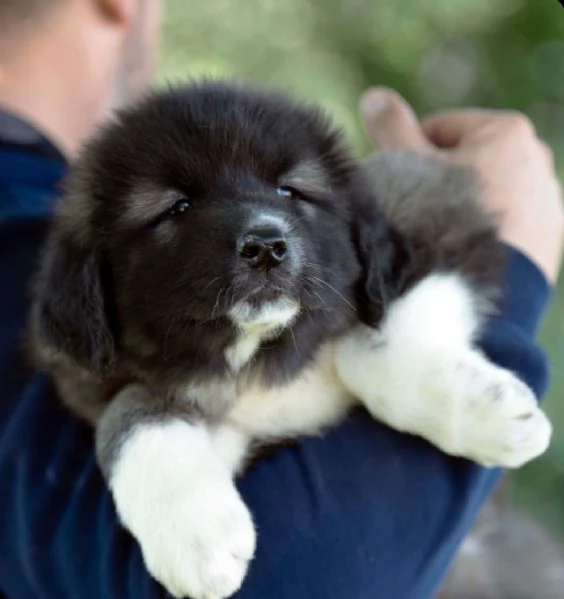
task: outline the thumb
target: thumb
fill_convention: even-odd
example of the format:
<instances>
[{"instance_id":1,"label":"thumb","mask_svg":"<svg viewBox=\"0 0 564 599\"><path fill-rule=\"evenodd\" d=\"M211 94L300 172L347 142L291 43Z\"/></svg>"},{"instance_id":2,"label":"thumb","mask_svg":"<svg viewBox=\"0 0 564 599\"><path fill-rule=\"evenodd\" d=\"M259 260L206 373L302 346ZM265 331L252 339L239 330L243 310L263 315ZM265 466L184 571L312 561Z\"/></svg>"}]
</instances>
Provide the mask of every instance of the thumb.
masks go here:
<instances>
[{"instance_id":1,"label":"thumb","mask_svg":"<svg viewBox=\"0 0 564 599\"><path fill-rule=\"evenodd\" d=\"M361 98L361 111L363 115L367 132L372 141L382 150L403 149L421 152L432 152L433 146L426 137L414 112L407 102L396 92L388 88L378 87L368 90Z\"/></svg>"}]
</instances>

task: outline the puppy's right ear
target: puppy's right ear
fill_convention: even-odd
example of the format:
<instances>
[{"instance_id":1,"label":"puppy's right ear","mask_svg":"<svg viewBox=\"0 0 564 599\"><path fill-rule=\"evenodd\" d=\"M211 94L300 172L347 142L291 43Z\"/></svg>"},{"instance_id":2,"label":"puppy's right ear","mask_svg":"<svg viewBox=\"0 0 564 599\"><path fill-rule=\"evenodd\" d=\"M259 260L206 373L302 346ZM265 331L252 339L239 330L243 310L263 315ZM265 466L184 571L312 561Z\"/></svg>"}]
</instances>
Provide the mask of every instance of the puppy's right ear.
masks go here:
<instances>
[{"instance_id":1,"label":"puppy's right ear","mask_svg":"<svg viewBox=\"0 0 564 599\"><path fill-rule=\"evenodd\" d=\"M31 324L33 349L41 362L41 356L65 356L94 374L102 376L111 370L115 361L115 342L108 315L108 273L104 272L103 260L99 251L83 249L68 239L55 236L51 240L38 278Z\"/></svg>"},{"instance_id":2,"label":"puppy's right ear","mask_svg":"<svg viewBox=\"0 0 564 599\"><path fill-rule=\"evenodd\" d=\"M382 212L378 209L376 199L368 192L357 205L355 215L353 232L358 258L363 270L357 288L357 303L360 319L366 324L374 327L379 324L389 304L405 291L409 283L413 265L413 254L410 242L389 223Z\"/></svg>"}]
</instances>

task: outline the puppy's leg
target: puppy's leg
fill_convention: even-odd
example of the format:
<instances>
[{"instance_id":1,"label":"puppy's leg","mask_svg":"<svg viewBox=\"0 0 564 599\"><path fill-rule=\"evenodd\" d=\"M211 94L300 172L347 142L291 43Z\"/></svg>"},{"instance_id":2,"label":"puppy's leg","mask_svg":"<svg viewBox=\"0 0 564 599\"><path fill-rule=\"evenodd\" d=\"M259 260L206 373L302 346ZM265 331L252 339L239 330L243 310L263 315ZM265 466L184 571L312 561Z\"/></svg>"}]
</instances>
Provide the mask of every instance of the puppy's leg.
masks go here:
<instances>
[{"instance_id":1,"label":"puppy's leg","mask_svg":"<svg viewBox=\"0 0 564 599\"><path fill-rule=\"evenodd\" d=\"M143 387L133 384L119 393L105 412L97 428L97 450L99 461L113 496L119 517L140 544L147 569L174 596L195 599L222 599L231 595L240 587L255 548L255 533L251 517L233 483L233 473L238 468L246 449L246 439L234 431L224 430L220 433L208 430L204 423L183 418L180 411L168 416ZM221 449L222 456L214 444Z\"/></svg>"},{"instance_id":2,"label":"puppy's leg","mask_svg":"<svg viewBox=\"0 0 564 599\"><path fill-rule=\"evenodd\" d=\"M424 279L405 295L392 304L379 331L361 326L339 342L337 349L337 368L344 384L369 410L375 417L400 430L422 436L449 454L466 457L487 466L518 467L543 453L549 444L551 433L550 423L539 407L531 390L510 372L494 365L472 346L473 338L478 331L481 308L473 291L458 275L435 273Z\"/></svg>"}]
</instances>

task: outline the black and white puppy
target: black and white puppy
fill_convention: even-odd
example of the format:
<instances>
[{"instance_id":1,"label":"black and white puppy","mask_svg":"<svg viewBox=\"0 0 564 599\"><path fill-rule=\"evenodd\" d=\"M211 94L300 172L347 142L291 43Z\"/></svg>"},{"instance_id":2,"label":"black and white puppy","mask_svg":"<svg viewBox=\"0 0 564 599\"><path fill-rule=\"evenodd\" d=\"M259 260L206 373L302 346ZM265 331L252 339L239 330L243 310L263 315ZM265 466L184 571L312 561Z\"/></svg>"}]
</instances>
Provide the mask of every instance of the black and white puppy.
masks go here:
<instances>
[{"instance_id":1,"label":"black and white puppy","mask_svg":"<svg viewBox=\"0 0 564 599\"><path fill-rule=\"evenodd\" d=\"M98 458L123 523L139 541L148 570L175 596L208 599L226 598L239 588L256 545L252 520L232 481L255 444L316 432L338 421L352 405L362 403L375 417L400 430L425 437L446 452L492 465L518 466L545 451L552 429L530 390L512 374L491 364L472 346L481 323L497 299L502 255L491 220L480 211L472 173L408 154L385 154L362 169L351 157L340 136L320 112L279 95L217 82L205 82L155 94L107 124L86 148L72 170L39 274L31 325L33 351L41 367L53 372L64 401L96 426Z\"/></svg>"}]
</instances>

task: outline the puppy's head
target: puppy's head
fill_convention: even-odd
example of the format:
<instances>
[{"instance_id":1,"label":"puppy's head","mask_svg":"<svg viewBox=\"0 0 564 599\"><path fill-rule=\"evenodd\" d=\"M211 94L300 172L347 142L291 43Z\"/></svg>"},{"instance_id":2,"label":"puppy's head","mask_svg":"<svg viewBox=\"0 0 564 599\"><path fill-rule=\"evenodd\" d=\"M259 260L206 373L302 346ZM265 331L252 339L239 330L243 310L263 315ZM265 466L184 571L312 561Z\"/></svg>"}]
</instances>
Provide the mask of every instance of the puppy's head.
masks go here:
<instances>
[{"instance_id":1,"label":"puppy's head","mask_svg":"<svg viewBox=\"0 0 564 599\"><path fill-rule=\"evenodd\" d=\"M389 240L381 236L383 224L371 222L355 228L357 217L355 199L365 195L357 168L341 142L341 138L318 111L295 104L282 97L218 83L204 83L156 94L119 116L96 136L85 150L71 173L42 268L33 325L39 343L101 375L111 372L116 363L167 365L171 368L187 368L187 362L222 360L226 350L242 333L257 332L262 339L275 338L293 325L293 334L313 322L328 335L350 321L360 269L359 251L372 253L371 240L379 247L379 269Z\"/></svg>"}]
</instances>

